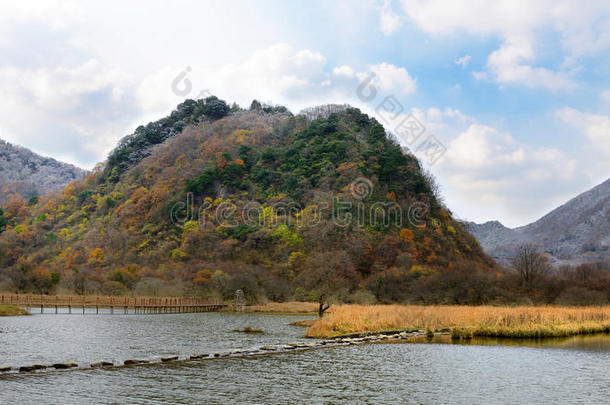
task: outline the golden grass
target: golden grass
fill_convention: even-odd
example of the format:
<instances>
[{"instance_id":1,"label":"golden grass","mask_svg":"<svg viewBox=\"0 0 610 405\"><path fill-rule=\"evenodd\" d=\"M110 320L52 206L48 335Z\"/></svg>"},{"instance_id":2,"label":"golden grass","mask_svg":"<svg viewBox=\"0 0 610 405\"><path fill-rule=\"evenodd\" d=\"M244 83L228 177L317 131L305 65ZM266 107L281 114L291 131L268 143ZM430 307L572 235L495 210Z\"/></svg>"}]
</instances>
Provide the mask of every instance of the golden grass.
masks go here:
<instances>
[{"instance_id":1,"label":"golden grass","mask_svg":"<svg viewBox=\"0 0 610 405\"><path fill-rule=\"evenodd\" d=\"M294 301L292 302L286 302L280 303L274 302L270 302L266 304L247 306L245 310L248 312L273 313L285 313L306 314L317 313L318 309L318 304L314 302L302 302Z\"/></svg>"},{"instance_id":2,"label":"golden grass","mask_svg":"<svg viewBox=\"0 0 610 405\"><path fill-rule=\"evenodd\" d=\"M16 316L25 315L29 315L31 314L27 311L21 308L15 306L9 305L0 305L0 316Z\"/></svg>"},{"instance_id":3,"label":"golden grass","mask_svg":"<svg viewBox=\"0 0 610 405\"><path fill-rule=\"evenodd\" d=\"M332 337L345 334L389 330L416 329L451 329L453 338L469 338L473 336L524 338L555 337L604 332L610 332L610 306L596 307L535 307L531 306L505 307L480 306L476 307L458 306L374 305L370 306L356 305L335 306L332 313L322 319L317 320L306 332L306 336L318 338Z\"/></svg>"},{"instance_id":4,"label":"golden grass","mask_svg":"<svg viewBox=\"0 0 610 405\"><path fill-rule=\"evenodd\" d=\"M290 323L291 326L296 326L309 327L313 325L316 321L318 319L307 319L305 320L295 321Z\"/></svg>"}]
</instances>

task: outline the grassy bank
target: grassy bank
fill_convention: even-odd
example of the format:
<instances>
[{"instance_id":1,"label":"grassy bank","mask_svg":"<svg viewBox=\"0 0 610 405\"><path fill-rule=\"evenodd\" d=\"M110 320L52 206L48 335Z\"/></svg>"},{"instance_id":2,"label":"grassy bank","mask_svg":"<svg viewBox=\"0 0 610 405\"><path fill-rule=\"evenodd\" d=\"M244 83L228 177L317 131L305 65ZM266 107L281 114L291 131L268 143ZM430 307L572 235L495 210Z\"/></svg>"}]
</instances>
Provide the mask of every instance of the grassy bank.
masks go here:
<instances>
[{"instance_id":1,"label":"grassy bank","mask_svg":"<svg viewBox=\"0 0 610 405\"><path fill-rule=\"evenodd\" d=\"M354 305L333 306L333 312L324 318L316 321L306 331L307 337L324 338L346 334L390 330L413 329L450 329L453 337L467 339L474 336L520 338L556 337L605 332L610 332L610 306L598 307L503 307L481 306L477 307L455 306L374 305L370 306Z\"/></svg>"},{"instance_id":2,"label":"grassy bank","mask_svg":"<svg viewBox=\"0 0 610 405\"><path fill-rule=\"evenodd\" d=\"M268 313L313 314L317 314L318 308L318 304L313 302L300 302L294 301L292 302L282 302L284 303L270 302L265 304L248 306L245 308L245 312Z\"/></svg>"},{"instance_id":3,"label":"grassy bank","mask_svg":"<svg viewBox=\"0 0 610 405\"><path fill-rule=\"evenodd\" d=\"M0 316L15 316L26 315L30 315L29 312L21 308L9 305L0 305Z\"/></svg>"}]
</instances>

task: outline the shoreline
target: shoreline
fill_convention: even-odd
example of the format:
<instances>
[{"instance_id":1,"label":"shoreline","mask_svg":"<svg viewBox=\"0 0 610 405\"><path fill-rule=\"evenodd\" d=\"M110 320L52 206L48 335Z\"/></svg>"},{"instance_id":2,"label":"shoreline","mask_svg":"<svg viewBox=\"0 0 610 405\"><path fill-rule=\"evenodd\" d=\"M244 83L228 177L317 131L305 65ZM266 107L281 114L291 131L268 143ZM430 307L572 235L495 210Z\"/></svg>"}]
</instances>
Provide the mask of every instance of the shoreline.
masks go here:
<instances>
[{"instance_id":1,"label":"shoreline","mask_svg":"<svg viewBox=\"0 0 610 405\"><path fill-rule=\"evenodd\" d=\"M0 304L0 317L5 316L27 316L31 315L31 313L22 308L16 306Z\"/></svg>"},{"instance_id":2,"label":"shoreline","mask_svg":"<svg viewBox=\"0 0 610 405\"><path fill-rule=\"evenodd\" d=\"M238 312L255 313L273 314L282 315L317 315L318 309L318 304L314 302L289 301L287 302L270 302L263 304L249 305L245 305L243 311L237 311L230 305L220 312L225 312L240 313Z\"/></svg>"},{"instance_id":3,"label":"shoreline","mask_svg":"<svg viewBox=\"0 0 610 405\"><path fill-rule=\"evenodd\" d=\"M311 338L333 338L347 335L362 336L369 333L394 333L398 331L418 329L437 331L441 330L449 332L453 339L471 339L475 337L483 337L527 339L563 337L604 333L610 333L610 306L596 307L500 307L480 306L476 307L456 306L373 305L368 306L356 305L342 305L334 308L333 312L326 317L315 321L306 331L305 336Z\"/></svg>"}]
</instances>

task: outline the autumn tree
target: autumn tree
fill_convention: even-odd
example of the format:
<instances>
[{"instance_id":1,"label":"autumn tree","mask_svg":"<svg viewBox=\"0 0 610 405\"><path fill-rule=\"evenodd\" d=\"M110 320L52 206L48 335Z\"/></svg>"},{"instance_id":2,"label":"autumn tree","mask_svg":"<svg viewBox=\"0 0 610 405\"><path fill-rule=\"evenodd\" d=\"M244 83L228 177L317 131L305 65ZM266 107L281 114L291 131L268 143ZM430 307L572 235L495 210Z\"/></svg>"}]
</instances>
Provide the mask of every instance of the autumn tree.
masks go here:
<instances>
[{"instance_id":1,"label":"autumn tree","mask_svg":"<svg viewBox=\"0 0 610 405\"><path fill-rule=\"evenodd\" d=\"M522 283L525 286L528 293L532 291L537 282L546 274L550 271L551 266L546 256L545 256L537 250L536 246L532 244L525 244L518 247L515 256L512 261L512 265L519 275Z\"/></svg>"},{"instance_id":2,"label":"autumn tree","mask_svg":"<svg viewBox=\"0 0 610 405\"><path fill-rule=\"evenodd\" d=\"M354 288L357 282L358 276L355 267L347 253L343 251L335 251L311 254L307 259L305 265L305 270L295 280L296 284L311 291L311 297L315 299L318 303L318 314L320 319L330 307L332 302L338 298L337 295L342 289L347 289Z\"/></svg>"}]
</instances>

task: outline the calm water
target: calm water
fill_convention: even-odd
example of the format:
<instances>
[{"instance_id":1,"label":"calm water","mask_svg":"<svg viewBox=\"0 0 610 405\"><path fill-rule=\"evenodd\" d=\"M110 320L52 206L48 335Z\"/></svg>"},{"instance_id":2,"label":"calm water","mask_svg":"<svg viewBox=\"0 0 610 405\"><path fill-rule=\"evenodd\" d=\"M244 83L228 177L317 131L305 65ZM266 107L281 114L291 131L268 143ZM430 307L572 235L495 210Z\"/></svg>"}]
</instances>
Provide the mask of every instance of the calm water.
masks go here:
<instances>
[{"instance_id":1,"label":"calm water","mask_svg":"<svg viewBox=\"0 0 610 405\"><path fill-rule=\"evenodd\" d=\"M432 343L410 344L404 343L335 347L246 358L232 358L99 370L54 371L0 376L0 403L11 403L335 403L339 402L362 403L384 402L401 403L610 403L610 336L593 336L517 345L513 342L484 340L462 345ZM303 328L288 326L291 321L306 318L295 316L205 313L143 316L48 315L0 319L0 363L14 366L72 360L82 365L102 358L119 362L129 358L150 358L174 354L185 356L196 353L258 347L264 344L279 344L299 340L303 333ZM265 335L247 335L231 332L247 325L266 330Z\"/></svg>"}]
</instances>

